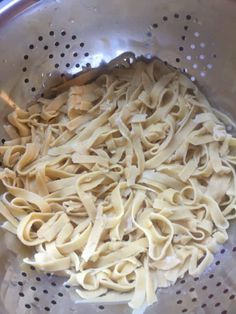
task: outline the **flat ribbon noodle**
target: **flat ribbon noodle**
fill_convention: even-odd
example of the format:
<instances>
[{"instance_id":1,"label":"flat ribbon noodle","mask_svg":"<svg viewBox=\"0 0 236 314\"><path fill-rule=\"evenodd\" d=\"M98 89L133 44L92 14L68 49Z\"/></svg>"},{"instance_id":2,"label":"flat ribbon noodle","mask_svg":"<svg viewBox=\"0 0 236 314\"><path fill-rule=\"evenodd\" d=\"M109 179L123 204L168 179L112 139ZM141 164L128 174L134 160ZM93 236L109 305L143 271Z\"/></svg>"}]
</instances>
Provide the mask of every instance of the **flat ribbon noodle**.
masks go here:
<instances>
[{"instance_id":1,"label":"flat ribbon noodle","mask_svg":"<svg viewBox=\"0 0 236 314\"><path fill-rule=\"evenodd\" d=\"M134 309L143 309L157 300L156 288L172 285L187 272L194 276L199 275L213 262L213 256L219 245L228 240L229 220L236 218L236 177L234 167L236 163L236 138L227 132L224 122L235 128L234 123L223 114L213 109L198 89L186 76L157 60L135 59L133 53L127 52L116 58L102 68L92 69L55 88L55 92L64 92L51 99L39 98L26 110L22 110L2 91L0 95L13 110L8 117L9 125L4 126L10 140L0 147L0 157L2 164L0 171L0 180L5 190L0 201L0 213L3 219L2 228L14 234L25 245L33 248L34 254L23 261L43 271L58 273L68 277L67 283L75 287L80 302L113 302L119 300L126 302Z\"/></svg>"}]
</instances>

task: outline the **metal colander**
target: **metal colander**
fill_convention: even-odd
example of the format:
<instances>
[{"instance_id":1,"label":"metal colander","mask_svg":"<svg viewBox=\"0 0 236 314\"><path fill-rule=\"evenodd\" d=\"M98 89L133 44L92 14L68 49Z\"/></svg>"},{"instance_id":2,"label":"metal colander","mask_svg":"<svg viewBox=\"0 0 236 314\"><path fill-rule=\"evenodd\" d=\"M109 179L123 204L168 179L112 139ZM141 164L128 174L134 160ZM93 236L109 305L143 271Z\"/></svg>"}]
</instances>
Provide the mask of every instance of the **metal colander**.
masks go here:
<instances>
[{"instance_id":1,"label":"metal colander","mask_svg":"<svg viewBox=\"0 0 236 314\"><path fill-rule=\"evenodd\" d=\"M236 98L236 43L235 39L236 21L236 1L232 0L79 0L49 0L45 1L27 0L16 0L12 1L2 0L0 5L0 85L21 107L44 92L47 87L66 76L73 76L84 68L97 66L103 61L108 61L125 51L132 51L137 55L143 55L148 58L155 55L172 65L179 68L198 84L214 106L236 118L235 102ZM39 273L32 267L22 266L16 256L20 250L23 255L28 253L16 246L14 237L1 231L0 270L0 314L49 313L61 314L79 313L126 314L132 312L126 304L104 304L74 303L75 295L72 287L62 285L64 279L48 274ZM187 276L172 287L158 290L159 302L148 308L145 313L174 314L181 313L202 314L200 313L236 314L236 240L235 236L236 224L232 223L229 233L229 240L215 257L213 264L198 278ZM8 109L0 103L0 115L1 119L0 132L1 140L5 136L2 127Z\"/></svg>"}]
</instances>

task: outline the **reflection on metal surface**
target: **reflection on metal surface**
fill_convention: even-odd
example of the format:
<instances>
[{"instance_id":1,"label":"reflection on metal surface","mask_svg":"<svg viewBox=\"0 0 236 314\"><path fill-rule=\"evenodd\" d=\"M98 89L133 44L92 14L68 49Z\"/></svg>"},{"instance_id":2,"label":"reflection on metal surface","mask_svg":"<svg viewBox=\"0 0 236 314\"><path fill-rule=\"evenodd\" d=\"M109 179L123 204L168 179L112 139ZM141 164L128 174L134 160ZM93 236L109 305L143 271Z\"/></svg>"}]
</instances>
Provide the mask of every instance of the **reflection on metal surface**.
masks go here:
<instances>
[{"instance_id":1,"label":"reflection on metal surface","mask_svg":"<svg viewBox=\"0 0 236 314\"><path fill-rule=\"evenodd\" d=\"M0 7L0 14L4 13L6 11L11 8L16 4L20 2L22 0L13 0L5 4L4 5L1 9Z\"/></svg>"},{"instance_id":2,"label":"reflection on metal surface","mask_svg":"<svg viewBox=\"0 0 236 314\"><path fill-rule=\"evenodd\" d=\"M6 1L2 1L2 4L0 1L0 26L1 26L12 20L10 19L12 19L21 13L26 9L31 7L31 6L41 0L8 0Z\"/></svg>"}]
</instances>

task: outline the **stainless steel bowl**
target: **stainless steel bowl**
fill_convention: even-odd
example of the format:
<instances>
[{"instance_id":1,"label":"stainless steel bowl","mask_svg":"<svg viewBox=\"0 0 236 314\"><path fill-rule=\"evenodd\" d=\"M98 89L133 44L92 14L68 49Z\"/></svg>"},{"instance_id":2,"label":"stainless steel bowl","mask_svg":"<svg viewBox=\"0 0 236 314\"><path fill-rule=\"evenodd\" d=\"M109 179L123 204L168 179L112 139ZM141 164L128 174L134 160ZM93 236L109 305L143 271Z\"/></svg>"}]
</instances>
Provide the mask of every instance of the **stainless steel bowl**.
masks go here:
<instances>
[{"instance_id":1,"label":"stainless steel bowl","mask_svg":"<svg viewBox=\"0 0 236 314\"><path fill-rule=\"evenodd\" d=\"M236 118L236 42L235 38L236 22L236 0L112 0L49 0L45 1L29 0L2 0L0 6L0 88L6 91L20 106L24 106L63 76L73 76L85 67L96 66L102 61L108 61L125 51L133 51L136 55L157 56L185 72L197 83L209 99L212 105L227 113L232 118ZM62 286L63 279L39 273L28 267L20 265L13 252L17 250L13 236L1 234L0 267L1 289L0 314L37 313L108 313L132 313L126 304L77 304L73 301L75 297L71 288ZM236 314L236 224L232 223L228 242L215 257L213 265L199 278L186 277L171 288L159 290L159 302L147 309L145 313L175 314L180 313L193 313ZM8 109L0 102L1 121L0 128L1 140L5 135L2 127Z\"/></svg>"}]
</instances>

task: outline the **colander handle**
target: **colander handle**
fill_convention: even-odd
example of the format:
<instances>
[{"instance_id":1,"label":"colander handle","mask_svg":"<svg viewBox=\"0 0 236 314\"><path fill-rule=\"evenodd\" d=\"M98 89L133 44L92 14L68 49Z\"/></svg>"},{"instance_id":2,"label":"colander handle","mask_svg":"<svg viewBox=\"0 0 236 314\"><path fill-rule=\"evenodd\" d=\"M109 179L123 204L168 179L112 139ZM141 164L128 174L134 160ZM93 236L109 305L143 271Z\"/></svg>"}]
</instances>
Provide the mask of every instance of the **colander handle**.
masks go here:
<instances>
[{"instance_id":1,"label":"colander handle","mask_svg":"<svg viewBox=\"0 0 236 314\"><path fill-rule=\"evenodd\" d=\"M0 28L12 19L19 15L24 11L29 8L38 3L41 0L4 0L0 2Z\"/></svg>"}]
</instances>

